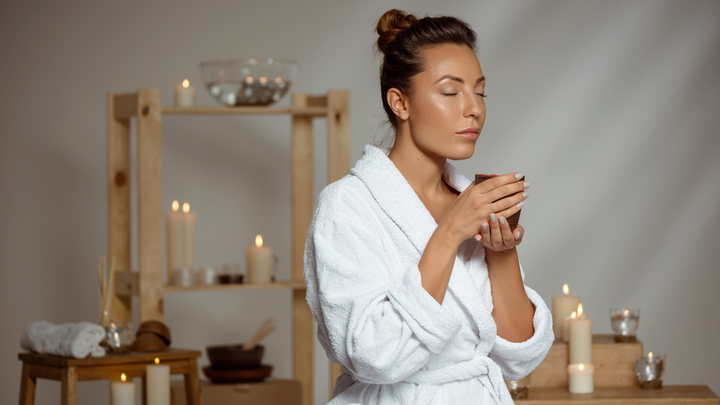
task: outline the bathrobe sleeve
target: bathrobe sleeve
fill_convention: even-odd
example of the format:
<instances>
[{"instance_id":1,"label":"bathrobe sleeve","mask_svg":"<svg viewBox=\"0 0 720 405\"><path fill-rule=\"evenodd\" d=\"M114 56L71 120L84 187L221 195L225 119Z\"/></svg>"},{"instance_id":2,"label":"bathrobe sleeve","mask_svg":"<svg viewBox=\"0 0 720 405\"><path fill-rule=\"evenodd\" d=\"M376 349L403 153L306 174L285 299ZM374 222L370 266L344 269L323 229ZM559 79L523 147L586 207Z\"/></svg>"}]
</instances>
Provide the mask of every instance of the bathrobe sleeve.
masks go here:
<instances>
[{"instance_id":1,"label":"bathrobe sleeve","mask_svg":"<svg viewBox=\"0 0 720 405\"><path fill-rule=\"evenodd\" d=\"M543 361L554 341L554 334L552 324L552 316L546 304L539 294L525 285L525 292L535 308L533 319L534 335L525 342L510 342L497 335L493 347L488 356L501 368L504 379L509 381L521 379L530 373ZM524 272L520 265L523 282L525 278Z\"/></svg>"},{"instance_id":2,"label":"bathrobe sleeve","mask_svg":"<svg viewBox=\"0 0 720 405\"><path fill-rule=\"evenodd\" d=\"M396 241L391 240L370 205L374 203L369 194L358 188L338 186L336 182L321 193L309 231L305 253L305 276L307 287L307 300L318 323L318 336L330 358L340 363L362 382L377 384L391 384L402 380L422 368L433 354L440 352L445 345L460 329L461 323L423 289L417 263L403 267L387 253L397 248Z\"/></svg>"}]
</instances>

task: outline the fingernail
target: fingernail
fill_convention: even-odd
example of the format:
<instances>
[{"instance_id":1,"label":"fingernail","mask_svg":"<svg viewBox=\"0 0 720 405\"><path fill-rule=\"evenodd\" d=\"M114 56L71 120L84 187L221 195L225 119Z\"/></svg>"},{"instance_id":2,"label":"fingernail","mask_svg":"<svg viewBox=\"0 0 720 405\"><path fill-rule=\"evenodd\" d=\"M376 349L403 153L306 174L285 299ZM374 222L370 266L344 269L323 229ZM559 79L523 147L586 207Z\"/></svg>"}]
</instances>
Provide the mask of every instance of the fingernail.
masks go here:
<instances>
[{"instance_id":1,"label":"fingernail","mask_svg":"<svg viewBox=\"0 0 720 405\"><path fill-rule=\"evenodd\" d=\"M522 195L525 199L526 198L529 196L529 192L526 191L522 193Z\"/></svg>"},{"instance_id":2,"label":"fingernail","mask_svg":"<svg viewBox=\"0 0 720 405\"><path fill-rule=\"evenodd\" d=\"M476 241L480 241L482 238L482 236L481 236L477 235L479 236L474 236L474 238Z\"/></svg>"},{"instance_id":3,"label":"fingernail","mask_svg":"<svg viewBox=\"0 0 720 405\"><path fill-rule=\"evenodd\" d=\"M516 240L519 239L520 239L521 233L519 230L516 234Z\"/></svg>"},{"instance_id":4,"label":"fingernail","mask_svg":"<svg viewBox=\"0 0 720 405\"><path fill-rule=\"evenodd\" d=\"M503 217L499 217L499 221L501 225L504 225L505 223L505 218Z\"/></svg>"},{"instance_id":5,"label":"fingernail","mask_svg":"<svg viewBox=\"0 0 720 405\"><path fill-rule=\"evenodd\" d=\"M482 230L487 230L488 228L488 224L485 223L481 225Z\"/></svg>"},{"instance_id":6,"label":"fingernail","mask_svg":"<svg viewBox=\"0 0 720 405\"><path fill-rule=\"evenodd\" d=\"M516 175L515 173L515 178L519 180L520 179L525 176L521 173L517 173Z\"/></svg>"},{"instance_id":7,"label":"fingernail","mask_svg":"<svg viewBox=\"0 0 720 405\"><path fill-rule=\"evenodd\" d=\"M490 213L490 218L491 222L496 222L496 216L493 212L491 215Z\"/></svg>"},{"instance_id":8,"label":"fingernail","mask_svg":"<svg viewBox=\"0 0 720 405\"><path fill-rule=\"evenodd\" d=\"M519 208L522 208L524 206L524 202L521 202L517 204L518 209Z\"/></svg>"},{"instance_id":9,"label":"fingernail","mask_svg":"<svg viewBox=\"0 0 720 405\"><path fill-rule=\"evenodd\" d=\"M531 184L529 183L531 182L526 182L528 181L524 182L524 186L525 188L529 188Z\"/></svg>"}]
</instances>

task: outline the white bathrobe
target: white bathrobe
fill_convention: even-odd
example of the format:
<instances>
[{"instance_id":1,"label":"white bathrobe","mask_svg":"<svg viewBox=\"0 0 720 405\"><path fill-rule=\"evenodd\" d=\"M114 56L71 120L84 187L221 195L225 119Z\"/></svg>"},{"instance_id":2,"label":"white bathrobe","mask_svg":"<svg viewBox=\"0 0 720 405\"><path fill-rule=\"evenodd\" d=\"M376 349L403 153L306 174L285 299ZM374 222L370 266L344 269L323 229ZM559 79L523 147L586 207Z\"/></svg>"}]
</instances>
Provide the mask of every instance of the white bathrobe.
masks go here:
<instances>
[{"instance_id":1,"label":"white bathrobe","mask_svg":"<svg viewBox=\"0 0 720 405\"><path fill-rule=\"evenodd\" d=\"M517 380L529 374L545 357L554 339L551 315L542 298L532 289L524 287L535 308L533 320L534 335L526 342L512 343L497 335L496 325L492 316L493 304L484 246L471 238L461 244L456 257L447 292L441 305L422 288L418 264L425 247L437 224L408 183L387 156L388 151L367 144L362 156L349 175L325 188L320 195L309 230L305 249L304 274L307 287L307 300L318 325L317 336L330 360L342 365L343 374L337 380L331 404L513 404L503 380ZM442 177L454 189L461 192L472 183L447 162Z\"/></svg>"}]
</instances>

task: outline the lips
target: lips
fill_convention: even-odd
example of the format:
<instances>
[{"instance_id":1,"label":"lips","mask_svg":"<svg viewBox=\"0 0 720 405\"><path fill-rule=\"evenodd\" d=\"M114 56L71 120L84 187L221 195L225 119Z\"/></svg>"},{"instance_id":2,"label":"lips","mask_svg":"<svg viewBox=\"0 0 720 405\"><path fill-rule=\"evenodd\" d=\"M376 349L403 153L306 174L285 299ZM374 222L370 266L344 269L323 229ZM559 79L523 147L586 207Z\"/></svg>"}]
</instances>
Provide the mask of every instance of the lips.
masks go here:
<instances>
[{"instance_id":1,"label":"lips","mask_svg":"<svg viewBox=\"0 0 720 405\"><path fill-rule=\"evenodd\" d=\"M475 127L470 127L457 132L456 133L456 134L462 137L467 138L472 140L476 140L478 138L479 134L479 128Z\"/></svg>"}]
</instances>

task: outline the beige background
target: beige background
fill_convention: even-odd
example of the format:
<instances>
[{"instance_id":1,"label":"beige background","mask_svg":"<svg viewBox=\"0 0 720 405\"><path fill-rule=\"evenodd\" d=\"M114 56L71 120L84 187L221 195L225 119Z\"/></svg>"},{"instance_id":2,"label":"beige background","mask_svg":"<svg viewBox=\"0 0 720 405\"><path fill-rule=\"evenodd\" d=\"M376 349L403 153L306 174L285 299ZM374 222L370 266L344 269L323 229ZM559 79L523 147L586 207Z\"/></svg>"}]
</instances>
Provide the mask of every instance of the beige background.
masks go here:
<instances>
[{"instance_id":1,"label":"beige background","mask_svg":"<svg viewBox=\"0 0 720 405\"><path fill-rule=\"evenodd\" d=\"M549 302L569 282L572 293L582 296L595 333L610 333L608 308L624 305L643 309L639 333L647 349L668 354L666 384L707 384L720 394L718 335L720 331L719 248L720 153L720 3L713 1L395 1L314 1L268 0L260 2L212 1L42 2L3 0L0 6L0 334L0 403L17 403L20 369L16 356L24 325L38 319L59 323L98 319L96 256L106 251L105 94L109 91L131 91L144 86L162 88L164 104L172 103L172 84L186 78L198 87L198 105L216 105L200 85L199 61L252 56L293 57L301 62L295 92L322 92L331 87L351 90L352 162L360 158L363 146L385 133L377 76L379 60L372 52L374 21L392 5L414 12L462 16L479 32L479 56L487 82L487 120L473 159L456 163L463 173L523 171L534 186L521 219L528 233L520 251L528 282ZM164 119L163 201L168 210L173 199L189 202L197 215L197 264L244 263L245 249L259 232L280 258L278 278L289 278L289 119L266 117L174 117ZM177 346L196 348L245 340L267 316L275 317L280 329L268 339L267 363L275 365L275 376L290 377L289 292L172 293L166 297L166 314ZM106 404L107 382L81 383L79 404ZM327 366L317 351L317 404L327 401ZM58 403L59 383L40 381L37 404ZM324 155L324 125L318 120L316 153ZM325 183L325 168L321 165L316 172L317 193Z\"/></svg>"}]
</instances>

